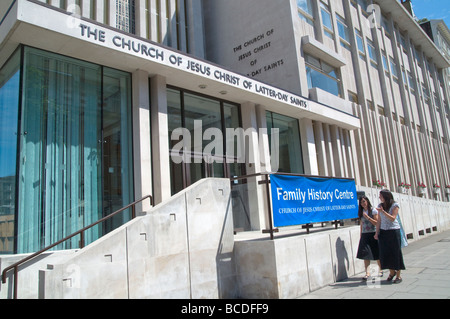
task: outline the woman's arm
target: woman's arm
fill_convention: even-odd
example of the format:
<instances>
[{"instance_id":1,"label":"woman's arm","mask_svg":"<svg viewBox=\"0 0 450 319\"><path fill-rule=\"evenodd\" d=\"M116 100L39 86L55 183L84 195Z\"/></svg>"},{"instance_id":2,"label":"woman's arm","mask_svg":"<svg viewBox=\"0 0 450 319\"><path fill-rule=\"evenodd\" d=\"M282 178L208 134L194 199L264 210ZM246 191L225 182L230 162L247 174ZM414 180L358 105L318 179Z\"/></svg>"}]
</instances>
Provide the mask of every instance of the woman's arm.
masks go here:
<instances>
[{"instance_id":1,"label":"woman's arm","mask_svg":"<svg viewBox=\"0 0 450 319\"><path fill-rule=\"evenodd\" d=\"M380 212L382 213L392 222L394 222L397 216L399 209L398 205L397 207L392 208L392 215L387 212L383 210Z\"/></svg>"},{"instance_id":2,"label":"woman's arm","mask_svg":"<svg viewBox=\"0 0 450 319\"><path fill-rule=\"evenodd\" d=\"M377 214L373 215L374 218L369 217L368 214L364 213L363 212L363 217L367 219L372 225L376 226L378 218L378 215Z\"/></svg>"},{"instance_id":3,"label":"woman's arm","mask_svg":"<svg viewBox=\"0 0 450 319\"><path fill-rule=\"evenodd\" d=\"M377 210L379 213L377 216L376 232L374 237L377 241L378 240L378 236L380 231L381 221L381 217L378 217L380 213L380 210L377 207Z\"/></svg>"}]
</instances>

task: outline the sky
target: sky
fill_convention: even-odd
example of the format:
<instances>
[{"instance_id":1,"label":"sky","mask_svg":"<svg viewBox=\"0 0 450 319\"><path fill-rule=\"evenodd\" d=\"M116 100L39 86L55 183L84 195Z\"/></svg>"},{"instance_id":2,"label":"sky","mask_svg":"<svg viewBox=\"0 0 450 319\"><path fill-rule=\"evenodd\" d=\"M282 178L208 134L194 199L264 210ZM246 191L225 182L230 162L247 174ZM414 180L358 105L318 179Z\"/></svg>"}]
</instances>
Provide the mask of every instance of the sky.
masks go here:
<instances>
[{"instance_id":1,"label":"sky","mask_svg":"<svg viewBox=\"0 0 450 319\"><path fill-rule=\"evenodd\" d=\"M426 18L431 19L429 20L436 19L443 19L450 30L450 0L412 0L413 9L415 14L419 19Z\"/></svg>"}]
</instances>

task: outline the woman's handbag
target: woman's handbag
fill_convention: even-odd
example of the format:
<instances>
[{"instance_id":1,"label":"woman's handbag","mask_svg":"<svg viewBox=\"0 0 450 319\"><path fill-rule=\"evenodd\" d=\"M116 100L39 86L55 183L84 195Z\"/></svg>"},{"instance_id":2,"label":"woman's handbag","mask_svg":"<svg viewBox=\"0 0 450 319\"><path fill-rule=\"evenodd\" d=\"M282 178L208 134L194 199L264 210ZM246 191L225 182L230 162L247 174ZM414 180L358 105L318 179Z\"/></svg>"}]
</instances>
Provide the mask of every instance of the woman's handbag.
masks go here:
<instances>
[{"instance_id":1,"label":"woman's handbag","mask_svg":"<svg viewBox=\"0 0 450 319\"><path fill-rule=\"evenodd\" d=\"M401 215L397 214L397 219L399 223L400 227L401 243L401 247L403 248L408 246L408 243L407 238L405 233L401 222L400 216Z\"/></svg>"}]
</instances>

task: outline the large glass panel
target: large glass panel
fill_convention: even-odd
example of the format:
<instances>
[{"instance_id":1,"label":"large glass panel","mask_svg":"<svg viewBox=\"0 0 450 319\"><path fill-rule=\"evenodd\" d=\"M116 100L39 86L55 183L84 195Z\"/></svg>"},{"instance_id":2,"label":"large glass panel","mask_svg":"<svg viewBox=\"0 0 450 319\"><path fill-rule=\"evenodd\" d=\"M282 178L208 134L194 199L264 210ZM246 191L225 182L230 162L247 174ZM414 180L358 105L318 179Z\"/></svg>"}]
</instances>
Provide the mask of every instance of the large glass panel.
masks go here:
<instances>
[{"instance_id":1,"label":"large glass panel","mask_svg":"<svg viewBox=\"0 0 450 319\"><path fill-rule=\"evenodd\" d=\"M167 89L168 113L169 142L169 148L171 149L184 138L181 137L175 140L172 140L172 135L175 130L183 127L182 118L181 98L181 94L179 90ZM171 170L171 193L173 194L177 193L182 190L185 186L184 182L183 163L179 155L174 162L175 155L171 154L170 168Z\"/></svg>"},{"instance_id":2,"label":"large glass panel","mask_svg":"<svg viewBox=\"0 0 450 319\"><path fill-rule=\"evenodd\" d=\"M220 102L218 101L187 93L184 93L184 102L185 124L186 128L190 131L192 140L191 149L195 154L201 154L206 145L210 144L210 140L203 139L203 135L206 130L210 128L216 128L220 130L222 129L221 122ZM215 155L217 150L213 150L212 155ZM202 143L199 142L201 138Z\"/></svg>"},{"instance_id":3,"label":"large glass panel","mask_svg":"<svg viewBox=\"0 0 450 319\"><path fill-rule=\"evenodd\" d=\"M238 163L237 155L238 153L237 147L238 147L237 135L233 135L233 141L224 140L227 154L232 149L228 150L227 147L229 148L233 147L233 151L234 157L230 156L226 158L226 162L229 163L229 177L235 177L244 175L243 163ZM224 117L225 129L235 129L241 127L240 123L239 114L239 107L236 105L224 103ZM228 136L225 131L224 133L224 139Z\"/></svg>"},{"instance_id":4,"label":"large glass panel","mask_svg":"<svg viewBox=\"0 0 450 319\"><path fill-rule=\"evenodd\" d=\"M217 129L221 132L222 131L220 102L218 101L187 93L184 93L184 123L186 128L190 131L191 139L191 150L190 179L190 184L194 183L202 178L206 177L207 168L204 159L206 157L210 160L209 156L223 156L223 146L222 149L211 148L210 152L204 153L205 147L213 141L203 138L206 130L210 128ZM215 165L215 176L223 176L223 165ZM209 168L210 172L213 169Z\"/></svg>"},{"instance_id":5,"label":"large glass panel","mask_svg":"<svg viewBox=\"0 0 450 319\"><path fill-rule=\"evenodd\" d=\"M297 0L297 4L298 8L302 9L305 12L312 16L313 14L313 10L311 0Z\"/></svg>"},{"instance_id":6,"label":"large glass panel","mask_svg":"<svg viewBox=\"0 0 450 319\"><path fill-rule=\"evenodd\" d=\"M63 56L26 47L23 64L22 116L20 133L20 149L17 221L18 227L17 253L23 253L36 251L71 234L130 203L133 196L132 180L131 105L131 82L129 74ZM85 243L89 244L108 231L128 220L131 216L125 214L104 225L98 225L85 233ZM78 248L80 238L76 237L57 247L57 249Z\"/></svg>"},{"instance_id":7,"label":"large glass panel","mask_svg":"<svg viewBox=\"0 0 450 319\"><path fill-rule=\"evenodd\" d=\"M338 96L340 95L340 91L338 81L312 68L307 66L306 69L307 73L308 85L309 88L317 87L328 92Z\"/></svg>"},{"instance_id":8,"label":"large glass panel","mask_svg":"<svg viewBox=\"0 0 450 319\"><path fill-rule=\"evenodd\" d=\"M356 29L355 30L357 43L358 49L360 53L361 54L365 54L365 49L362 36L360 31Z\"/></svg>"},{"instance_id":9,"label":"large glass panel","mask_svg":"<svg viewBox=\"0 0 450 319\"><path fill-rule=\"evenodd\" d=\"M130 74L116 70L104 68L103 75L103 105L102 128L103 148L102 152L103 156L103 215L106 216L126 206L133 201L133 179L129 177L133 176L132 163L132 141L131 134L132 130L131 117L131 79ZM106 223L106 231L109 231L123 224L131 219L131 210L128 210L116 216Z\"/></svg>"},{"instance_id":10,"label":"large glass panel","mask_svg":"<svg viewBox=\"0 0 450 319\"><path fill-rule=\"evenodd\" d=\"M18 235L18 253L22 253L36 251L57 241L91 223L99 219L101 203L101 118L101 67L30 48L25 48L24 77L19 180ZM86 239L90 241L97 238L99 233L97 228L87 234ZM59 248L77 247L79 239L75 238Z\"/></svg>"},{"instance_id":11,"label":"large glass panel","mask_svg":"<svg viewBox=\"0 0 450 319\"><path fill-rule=\"evenodd\" d=\"M14 252L15 199L17 147L18 118L19 100L20 76L20 49L12 57L0 70L0 254L9 254Z\"/></svg>"},{"instance_id":12,"label":"large glass panel","mask_svg":"<svg viewBox=\"0 0 450 319\"><path fill-rule=\"evenodd\" d=\"M339 74L338 69L337 69L320 60L308 55L305 56L307 79L309 88L317 87L328 92L333 94L337 96L341 96Z\"/></svg>"},{"instance_id":13,"label":"large glass panel","mask_svg":"<svg viewBox=\"0 0 450 319\"><path fill-rule=\"evenodd\" d=\"M321 2L320 5L321 7L321 11L322 21L324 28L324 34L332 39L334 38L334 30L332 22L332 20L330 12L328 5L325 4Z\"/></svg>"},{"instance_id":14,"label":"large glass panel","mask_svg":"<svg viewBox=\"0 0 450 319\"><path fill-rule=\"evenodd\" d=\"M268 132L269 134L269 144L271 140L271 129L275 128L279 128L279 163L278 172L294 173L303 174L304 172L301 148L301 144L300 137L298 120L294 118L271 112L266 112ZM271 148L271 152L278 151Z\"/></svg>"},{"instance_id":15,"label":"large glass panel","mask_svg":"<svg viewBox=\"0 0 450 319\"><path fill-rule=\"evenodd\" d=\"M234 129L240 127L239 106L202 96L174 89L167 89L168 112L169 142L171 153L171 189L174 194L205 177L221 177L242 175L243 167L241 163L236 163L236 157L226 157L226 128ZM171 136L177 128L177 135ZM234 154L238 153L235 148ZM232 146L236 147L237 143Z\"/></svg>"}]
</instances>

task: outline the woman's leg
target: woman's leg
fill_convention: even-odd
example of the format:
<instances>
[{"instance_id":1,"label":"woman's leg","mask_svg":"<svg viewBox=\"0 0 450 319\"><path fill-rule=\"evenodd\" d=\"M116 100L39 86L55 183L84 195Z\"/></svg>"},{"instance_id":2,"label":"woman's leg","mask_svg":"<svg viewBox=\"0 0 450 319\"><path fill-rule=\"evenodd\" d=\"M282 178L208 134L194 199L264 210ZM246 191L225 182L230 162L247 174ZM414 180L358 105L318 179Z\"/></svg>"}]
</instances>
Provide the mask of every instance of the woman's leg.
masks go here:
<instances>
[{"instance_id":1,"label":"woman's leg","mask_svg":"<svg viewBox=\"0 0 450 319\"><path fill-rule=\"evenodd\" d=\"M379 269L379 273L378 273L381 278L383 276L383 272L381 267L381 263L380 260L377 260L377 262Z\"/></svg>"},{"instance_id":2,"label":"woman's leg","mask_svg":"<svg viewBox=\"0 0 450 319\"><path fill-rule=\"evenodd\" d=\"M369 267L370 265L370 260L364 260L365 268L366 275L365 276L363 279L368 279L366 278L370 277Z\"/></svg>"}]
</instances>

